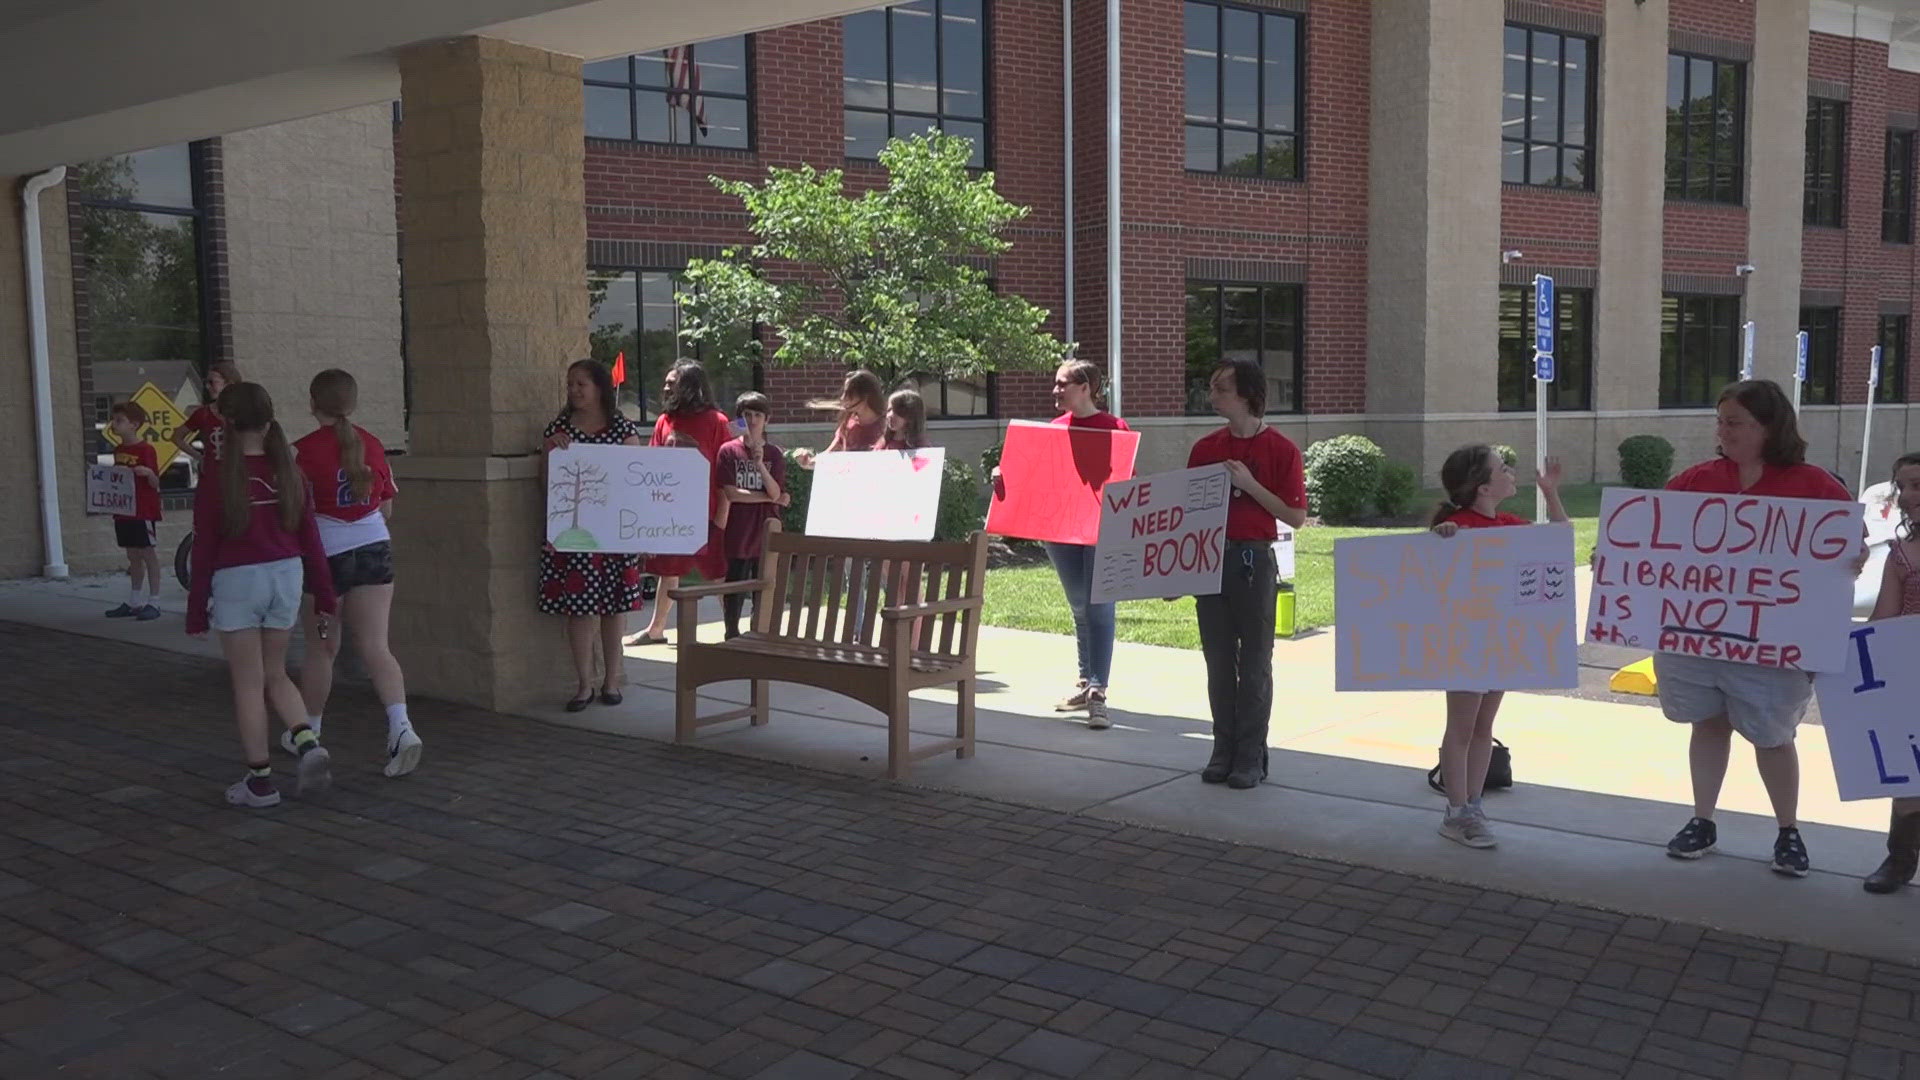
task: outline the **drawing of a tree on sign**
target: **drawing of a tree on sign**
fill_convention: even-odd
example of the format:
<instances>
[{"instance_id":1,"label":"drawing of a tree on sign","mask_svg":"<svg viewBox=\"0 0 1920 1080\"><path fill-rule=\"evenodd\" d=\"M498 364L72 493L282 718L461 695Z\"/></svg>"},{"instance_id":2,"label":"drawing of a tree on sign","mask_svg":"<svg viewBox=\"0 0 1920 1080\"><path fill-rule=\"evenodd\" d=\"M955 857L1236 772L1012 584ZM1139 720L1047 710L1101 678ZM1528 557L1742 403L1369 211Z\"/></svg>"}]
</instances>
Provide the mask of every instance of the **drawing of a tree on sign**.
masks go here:
<instances>
[{"instance_id":1,"label":"drawing of a tree on sign","mask_svg":"<svg viewBox=\"0 0 1920 1080\"><path fill-rule=\"evenodd\" d=\"M584 460L562 460L555 465L556 477L550 482L549 519L570 519L568 527L555 538L554 547L559 550L580 551L598 550L600 545L593 533L580 525L580 510L585 505L607 505L607 474L600 465Z\"/></svg>"}]
</instances>

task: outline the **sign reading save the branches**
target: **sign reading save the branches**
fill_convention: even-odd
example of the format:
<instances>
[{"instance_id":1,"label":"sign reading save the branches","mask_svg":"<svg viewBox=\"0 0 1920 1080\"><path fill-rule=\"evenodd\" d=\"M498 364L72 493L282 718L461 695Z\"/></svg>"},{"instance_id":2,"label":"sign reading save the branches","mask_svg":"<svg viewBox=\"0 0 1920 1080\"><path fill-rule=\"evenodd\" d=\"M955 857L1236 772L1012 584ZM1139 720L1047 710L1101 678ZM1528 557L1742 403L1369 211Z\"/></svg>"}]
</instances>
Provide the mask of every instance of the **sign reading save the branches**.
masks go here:
<instances>
[{"instance_id":1,"label":"sign reading save the branches","mask_svg":"<svg viewBox=\"0 0 1920 1080\"><path fill-rule=\"evenodd\" d=\"M707 543L713 466L698 449L575 444L549 453L547 476L547 540L558 551L616 553L693 554Z\"/></svg>"}]
</instances>

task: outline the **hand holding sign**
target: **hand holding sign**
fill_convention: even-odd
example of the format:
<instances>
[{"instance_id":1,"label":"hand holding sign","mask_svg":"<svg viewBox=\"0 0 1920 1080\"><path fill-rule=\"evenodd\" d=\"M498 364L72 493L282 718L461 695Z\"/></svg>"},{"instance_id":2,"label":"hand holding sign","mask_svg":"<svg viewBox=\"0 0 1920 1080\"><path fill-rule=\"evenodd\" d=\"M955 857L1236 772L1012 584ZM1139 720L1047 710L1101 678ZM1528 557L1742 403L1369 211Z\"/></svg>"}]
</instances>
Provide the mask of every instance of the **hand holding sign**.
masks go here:
<instances>
[{"instance_id":1,"label":"hand holding sign","mask_svg":"<svg viewBox=\"0 0 1920 1080\"><path fill-rule=\"evenodd\" d=\"M1104 489L1091 599L1095 604L1131 599L1217 594L1220 590L1230 471L1225 465L1212 465L1109 484Z\"/></svg>"}]
</instances>

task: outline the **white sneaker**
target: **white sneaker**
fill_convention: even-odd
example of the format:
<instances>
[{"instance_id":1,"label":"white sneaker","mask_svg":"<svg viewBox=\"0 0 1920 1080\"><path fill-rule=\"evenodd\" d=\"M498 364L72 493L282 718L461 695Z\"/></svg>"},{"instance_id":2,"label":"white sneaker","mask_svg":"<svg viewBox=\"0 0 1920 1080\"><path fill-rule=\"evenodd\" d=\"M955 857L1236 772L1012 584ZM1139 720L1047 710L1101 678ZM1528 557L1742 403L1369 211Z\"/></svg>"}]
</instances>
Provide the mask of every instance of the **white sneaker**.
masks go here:
<instances>
[{"instance_id":1,"label":"white sneaker","mask_svg":"<svg viewBox=\"0 0 1920 1080\"><path fill-rule=\"evenodd\" d=\"M228 804L249 808L262 808L276 806L281 802L281 796L277 788L264 795L254 792L246 777L227 788L225 795Z\"/></svg>"},{"instance_id":2,"label":"white sneaker","mask_svg":"<svg viewBox=\"0 0 1920 1080\"><path fill-rule=\"evenodd\" d=\"M1486 849L1496 846L1497 842L1484 818L1475 814L1468 809L1456 816L1450 814L1445 816L1438 831L1443 837L1469 847Z\"/></svg>"},{"instance_id":3,"label":"white sneaker","mask_svg":"<svg viewBox=\"0 0 1920 1080\"><path fill-rule=\"evenodd\" d=\"M330 755L324 746L314 745L299 757L296 772L298 780L297 794L303 797L323 791L331 785Z\"/></svg>"},{"instance_id":4,"label":"white sneaker","mask_svg":"<svg viewBox=\"0 0 1920 1080\"><path fill-rule=\"evenodd\" d=\"M283 730L280 739L280 745L284 751L290 755L297 757L299 756L299 752L293 741L293 733L289 730Z\"/></svg>"},{"instance_id":5,"label":"white sneaker","mask_svg":"<svg viewBox=\"0 0 1920 1080\"><path fill-rule=\"evenodd\" d=\"M423 749L422 741L409 725L400 730L397 736L390 737L388 748L389 759L383 770L386 777L399 777L411 773L418 765Z\"/></svg>"}]
</instances>

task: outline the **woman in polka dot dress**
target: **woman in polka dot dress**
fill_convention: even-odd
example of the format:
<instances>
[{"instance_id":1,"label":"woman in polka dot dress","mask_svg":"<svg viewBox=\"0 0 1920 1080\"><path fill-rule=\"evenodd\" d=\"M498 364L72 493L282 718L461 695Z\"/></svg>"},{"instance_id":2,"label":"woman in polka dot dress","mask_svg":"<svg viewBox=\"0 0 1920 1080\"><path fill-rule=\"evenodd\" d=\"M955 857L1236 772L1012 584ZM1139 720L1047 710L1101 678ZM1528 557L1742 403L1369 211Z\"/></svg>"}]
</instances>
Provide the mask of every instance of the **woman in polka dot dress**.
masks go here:
<instances>
[{"instance_id":1,"label":"woman in polka dot dress","mask_svg":"<svg viewBox=\"0 0 1920 1080\"><path fill-rule=\"evenodd\" d=\"M540 556L541 581L538 607L543 613L567 616L568 637L576 671L576 693L565 706L570 713L584 710L594 699L594 643L598 639L605 663L597 697L605 705L621 703L624 674L621 641L624 614L641 607L640 559L638 555L558 552L549 544L543 544ZM641 429L619 412L610 374L605 366L589 358L572 363L566 376L567 405L545 431L545 451L563 448L574 442L641 446Z\"/></svg>"}]
</instances>

